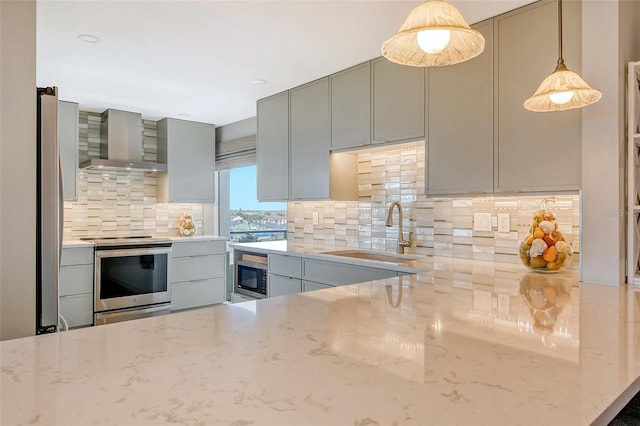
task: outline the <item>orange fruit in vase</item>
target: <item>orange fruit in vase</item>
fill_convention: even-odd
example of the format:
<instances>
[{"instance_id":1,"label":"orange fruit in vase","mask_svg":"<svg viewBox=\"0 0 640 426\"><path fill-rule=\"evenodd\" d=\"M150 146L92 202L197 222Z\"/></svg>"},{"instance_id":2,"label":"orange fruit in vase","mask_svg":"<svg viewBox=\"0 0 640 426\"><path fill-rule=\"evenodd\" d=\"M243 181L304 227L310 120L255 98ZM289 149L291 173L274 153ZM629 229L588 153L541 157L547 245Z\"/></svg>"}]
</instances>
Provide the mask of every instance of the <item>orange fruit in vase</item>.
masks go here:
<instances>
[{"instance_id":1,"label":"orange fruit in vase","mask_svg":"<svg viewBox=\"0 0 640 426\"><path fill-rule=\"evenodd\" d=\"M546 235L542 237L543 241L550 247L554 246L555 245L555 241L550 235Z\"/></svg>"},{"instance_id":2,"label":"orange fruit in vase","mask_svg":"<svg viewBox=\"0 0 640 426\"><path fill-rule=\"evenodd\" d=\"M536 227L533 234L534 238L541 238L545 235L543 230L539 227Z\"/></svg>"},{"instance_id":3,"label":"orange fruit in vase","mask_svg":"<svg viewBox=\"0 0 640 426\"><path fill-rule=\"evenodd\" d=\"M546 250L544 251L543 256L544 260L548 262L553 262L556 260L557 254L557 250L555 246L551 246Z\"/></svg>"}]
</instances>

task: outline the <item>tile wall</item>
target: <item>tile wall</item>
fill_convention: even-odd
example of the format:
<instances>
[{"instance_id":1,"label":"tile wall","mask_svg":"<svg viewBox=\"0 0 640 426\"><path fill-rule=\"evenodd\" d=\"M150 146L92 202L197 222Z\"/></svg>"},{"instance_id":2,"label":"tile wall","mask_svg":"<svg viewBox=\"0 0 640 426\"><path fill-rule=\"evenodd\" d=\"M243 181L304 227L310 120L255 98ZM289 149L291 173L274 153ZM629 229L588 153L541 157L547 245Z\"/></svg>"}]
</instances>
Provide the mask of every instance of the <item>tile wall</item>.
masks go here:
<instances>
[{"instance_id":1,"label":"tile wall","mask_svg":"<svg viewBox=\"0 0 640 426\"><path fill-rule=\"evenodd\" d=\"M297 244L323 244L395 252L397 245L398 230L397 221L397 210L394 209L394 226L389 228L385 224L388 208L392 201L401 201L404 217L403 224L406 239L408 231L414 232L416 246L407 251L415 253L501 262L518 263L518 245L528 232L532 216L539 208L545 196L491 197L425 198L424 162L425 152L424 142L391 146L384 150L371 150L358 153L358 201L294 202L288 204L288 240ZM548 207L556 214L559 227L573 247L575 252L579 253L579 195L555 195L555 202ZM490 213L495 216L500 213L510 213L510 232L485 232L473 231L473 217L476 212ZM318 225L313 223L314 212L318 218ZM578 257L574 255L574 265Z\"/></svg>"},{"instance_id":2,"label":"tile wall","mask_svg":"<svg viewBox=\"0 0 640 426\"><path fill-rule=\"evenodd\" d=\"M156 203L156 173L136 170L129 171L122 169L103 170L79 170L77 185L78 201L64 202L64 240L72 240L87 236L111 236L138 235L177 236L181 217L186 212L192 213L196 227L200 230L204 229L205 204ZM81 111L79 118L79 153L80 161L100 157L100 114ZM157 135L155 122L143 119L143 160L148 161L156 161Z\"/></svg>"}]
</instances>

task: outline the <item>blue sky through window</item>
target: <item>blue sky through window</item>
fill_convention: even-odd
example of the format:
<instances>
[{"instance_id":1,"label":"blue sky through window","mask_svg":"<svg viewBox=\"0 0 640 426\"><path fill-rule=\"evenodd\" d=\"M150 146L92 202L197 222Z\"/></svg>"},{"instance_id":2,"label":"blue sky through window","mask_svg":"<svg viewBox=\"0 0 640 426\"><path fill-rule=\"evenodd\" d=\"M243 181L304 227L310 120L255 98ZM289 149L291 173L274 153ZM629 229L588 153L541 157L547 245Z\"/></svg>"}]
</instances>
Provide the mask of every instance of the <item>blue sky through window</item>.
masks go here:
<instances>
[{"instance_id":1,"label":"blue sky through window","mask_svg":"<svg viewBox=\"0 0 640 426\"><path fill-rule=\"evenodd\" d=\"M257 202L257 182L256 178L257 166L253 165L248 167L236 168L230 169L230 210L236 210L240 209L245 210L273 210L277 211L286 209L286 203L282 202Z\"/></svg>"}]
</instances>

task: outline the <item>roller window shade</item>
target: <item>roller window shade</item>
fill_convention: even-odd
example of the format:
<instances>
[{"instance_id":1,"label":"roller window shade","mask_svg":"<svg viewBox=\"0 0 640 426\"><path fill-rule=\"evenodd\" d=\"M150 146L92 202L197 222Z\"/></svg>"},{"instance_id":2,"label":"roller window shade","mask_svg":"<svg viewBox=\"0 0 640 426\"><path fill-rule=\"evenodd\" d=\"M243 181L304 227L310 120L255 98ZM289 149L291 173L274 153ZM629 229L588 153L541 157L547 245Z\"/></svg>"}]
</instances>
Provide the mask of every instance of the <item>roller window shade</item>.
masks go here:
<instances>
[{"instance_id":1,"label":"roller window shade","mask_svg":"<svg viewBox=\"0 0 640 426\"><path fill-rule=\"evenodd\" d=\"M245 137L227 140L216 140L216 151L215 166L216 170L225 170L235 168L248 166L256 164L256 135L251 135Z\"/></svg>"}]
</instances>

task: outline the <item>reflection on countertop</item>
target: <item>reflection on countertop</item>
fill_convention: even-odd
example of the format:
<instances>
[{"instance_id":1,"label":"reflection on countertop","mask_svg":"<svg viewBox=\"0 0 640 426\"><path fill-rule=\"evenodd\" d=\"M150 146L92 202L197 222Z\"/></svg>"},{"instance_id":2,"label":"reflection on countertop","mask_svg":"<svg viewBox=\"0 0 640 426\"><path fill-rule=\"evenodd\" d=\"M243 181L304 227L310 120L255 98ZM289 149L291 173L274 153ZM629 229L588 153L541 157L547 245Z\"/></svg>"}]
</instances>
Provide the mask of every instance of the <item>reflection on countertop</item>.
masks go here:
<instances>
[{"instance_id":1,"label":"reflection on countertop","mask_svg":"<svg viewBox=\"0 0 640 426\"><path fill-rule=\"evenodd\" d=\"M277 425L288 424L577 424L606 423L640 388L640 294L632 287L617 287L579 283L573 270L550 276L531 273L521 266L454 259L428 258L420 274L357 284L233 305L226 305L51 335L1 342L3 424L27 423L35 419L42 424L95 424L107 418L114 424L154 424L169 418L173 422Z\"/></svg>"}]
</instances>

